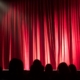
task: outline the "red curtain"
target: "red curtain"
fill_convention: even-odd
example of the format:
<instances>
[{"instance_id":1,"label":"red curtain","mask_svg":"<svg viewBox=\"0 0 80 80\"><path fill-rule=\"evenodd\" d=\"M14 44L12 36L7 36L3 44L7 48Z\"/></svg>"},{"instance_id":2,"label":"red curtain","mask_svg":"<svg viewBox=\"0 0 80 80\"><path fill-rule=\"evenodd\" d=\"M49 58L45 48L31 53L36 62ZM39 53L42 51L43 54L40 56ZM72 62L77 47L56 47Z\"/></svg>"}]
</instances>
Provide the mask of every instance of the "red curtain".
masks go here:
<instances>
[{"instance_id":1,"label":"red curtain","mask_svg":"<svg viewBox=\"0 0 80 80\"><path fill-rule=\"evenodd\" d=\"M29 70L30 65L32 64L33 60L38 59L41 61L44 66L48 63L51 63L54 69L56 69L59 63L64 62L66 62L68 65L72 63L78 68L76 69L80 69L80 0L28 0L24 2L17 2L11 3L9 4L9 8L7 12L4 15L1 22L0 23L1 27L0 25L0 64L3 68L4 69L8 69L9 61L13 58L18 58L22 60L24 64L24 69Z\"/></svg>"}]
</instances>

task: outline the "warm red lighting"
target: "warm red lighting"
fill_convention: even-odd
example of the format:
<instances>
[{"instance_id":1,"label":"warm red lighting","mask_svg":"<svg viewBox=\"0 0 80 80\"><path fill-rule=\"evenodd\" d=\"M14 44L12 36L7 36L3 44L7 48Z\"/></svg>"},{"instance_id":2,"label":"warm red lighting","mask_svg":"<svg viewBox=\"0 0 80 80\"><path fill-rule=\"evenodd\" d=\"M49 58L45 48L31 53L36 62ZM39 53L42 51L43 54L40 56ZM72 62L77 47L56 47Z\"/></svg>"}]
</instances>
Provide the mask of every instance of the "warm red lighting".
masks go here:
<instances>
[{"instance_id":1,"label":"warm red lighting","mask_svg":"<svg viewBox=\"0 0 80 80\"><path fill-rule=\"evenodd\" d=\"M79 22L80 14L80 1L73 0L76 1L75 5L72 4L74 3L69 4L71 3L66 4L65 0L64 1L64 5L61 4L63 3L58 4L58 5L53 2L55 1L52 1L51 5L48 5L48 4L47 0L46 3L38 5L31 5L31 3L26 3L26 5L22 3L23 4L15 5L11 6L9 10L5 15L2 20L2 25L0 28L0 65L3 66L4 69L8 68L8 64L11 59L15 57L16 58L18 58L22 60L24 64L24 69L30 70L29 69L30 65L31 65L33 60L38 59L42 61L43 65L46 65L47 63L51 63L55 69L56 69L59 63L65 61L68 65L72 63L73 63L76 65L77 69L80 69L80 48L80 20ZM53 4L55 4L53 9ZM36 4L38 4L37 1ZM50 7L47 7L48 6Z\"/></svg>"}]
</instances>

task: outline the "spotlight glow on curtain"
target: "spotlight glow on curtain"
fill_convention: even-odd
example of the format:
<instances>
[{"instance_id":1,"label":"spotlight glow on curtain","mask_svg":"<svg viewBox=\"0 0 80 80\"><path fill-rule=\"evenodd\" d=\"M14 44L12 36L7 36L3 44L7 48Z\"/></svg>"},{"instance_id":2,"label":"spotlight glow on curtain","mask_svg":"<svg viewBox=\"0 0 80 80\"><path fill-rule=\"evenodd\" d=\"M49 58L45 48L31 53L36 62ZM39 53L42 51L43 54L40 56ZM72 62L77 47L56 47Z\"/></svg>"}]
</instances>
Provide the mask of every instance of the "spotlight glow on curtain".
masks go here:
<instances>
[{"instance_id":1,"label":"spotlight glow on curtain","mask_svg":"<svg viewBox=\"0 0 80 80\"><path fill-rule=\"evenodd\" d=\"M2 69L7 69L8 67L9 61L13 58L18 58L22 60L24 64L24 69L30 70L29 69L29 68L32 63L35 59L39 59L42 63L44 66L48 63L51 63L54 69L56 69L59 63L64 62L66 62L68 65L72 63L76 65L77 69L80 69L80 0L41 0L31 0L33 1L28 0L27 2L13 3L12 5L12 2L8 11L4 16L1 23L0 30L0 65L4 68Z\"/></svg>"}]
</instances>

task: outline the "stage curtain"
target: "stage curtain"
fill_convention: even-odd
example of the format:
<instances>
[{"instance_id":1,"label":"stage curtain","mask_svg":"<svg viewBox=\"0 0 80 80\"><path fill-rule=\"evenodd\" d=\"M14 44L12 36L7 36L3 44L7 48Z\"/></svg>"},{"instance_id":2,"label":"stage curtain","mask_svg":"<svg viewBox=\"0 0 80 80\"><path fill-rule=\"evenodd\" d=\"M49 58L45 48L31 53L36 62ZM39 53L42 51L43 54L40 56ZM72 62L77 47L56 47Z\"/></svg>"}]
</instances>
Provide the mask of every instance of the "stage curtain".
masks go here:
<instances>
[{"instance_id":1,"label":"stage curtain","mask_svg":"<svg viewBox=\"0 0 80 80\"><path fill-rule=\"evenodd\" d=\"M27 1L13 2L7 3L7 5L9 5L7 12L4 14L3 13L2 19L0 23L0 66L4 67L2 68L4 69L8 69L9 61L13 58L17 58L22 60L24 65L24 69L27 70L29 70L32 63L35 59L39 59L42 63L44 66L49 63L52 64L53 68L53 69L57 69L58 64L62 62L66 62L68 65L74 63L78 70L80 69L80 0L25 0Z\"/></svg>"}]
</instances>

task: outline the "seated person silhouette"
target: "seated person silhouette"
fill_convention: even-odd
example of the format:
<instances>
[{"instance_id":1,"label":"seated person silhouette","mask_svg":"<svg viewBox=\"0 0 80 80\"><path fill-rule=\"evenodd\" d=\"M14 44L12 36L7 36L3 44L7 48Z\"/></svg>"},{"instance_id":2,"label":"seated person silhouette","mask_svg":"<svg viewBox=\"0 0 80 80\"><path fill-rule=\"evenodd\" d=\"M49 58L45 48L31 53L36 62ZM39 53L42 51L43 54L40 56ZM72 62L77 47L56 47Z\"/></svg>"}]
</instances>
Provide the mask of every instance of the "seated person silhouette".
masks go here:
<instances>
[{"instance_id":1,"label":"seated person silhouette","mask_svg":"<svg viewBox=\"0 0 80 80\"><path fill-rule=\"evenodd\" d=\"M15 58L11 60L9 64L9 75L10 73L9 78L10 80L10 76L12 80L17 79L18 79L22 80L23 74L23 64L21 60Z\"/></svg>"},{"instance_id":2,"label":"seated person silhouette","mask_svg":"<svg viewBox=\"0 0 80 80\"><path fill-rule=\"evenodd\" d=\"M75 65L74 64L70 64L69 67L71 73L76 74L77 70Z\"/></svg>"},{"instance_id":3,"label":"seated person silhouette","mask_svg":"<svg viewBox=\"0 0 80 80\"><path fill-rule=\"evenodd\" d=\"M50 80L54 79L52 78L53 76L53 72L52 74L53 70L52 65L51 64L47 64L45 67L45 78Z\"/></svg>"},{"instance_id":4,"label":"seated person silhouette","mask_svg":"<svg viewBox=\"0 0 80 80\"><path fill-rule=\"evenodd\" d=\"M43 68L41 61L40 63L40 60L36 59L36 61L35 59L31 67L30 68L30 78L32 78L32 80L34 79L37 80L38 78L38 80L42 78L44 70L44 66Z\"/></svg>"},{"instance_id":5,"label":"seated person silhouette","mask_svg":"<svg viewBox=\"0 0 80 80\"><path fill-rule=\"evenodd\" d=\"M70 71L68 65L64 62L60 63L58 66L58 70L57 68L59 75L59 77L62 79L68 80L70 77Z\"/></svg>"},{"instance_id":6,"label":"seated person silhouette","mask_svg":"<svg viewBox=\"0 0 80 80\"><path fill-rule=\"evenodd\" d=\"M74 64L70 64L69 67L71 75L72 80L73 79L77 79L76 80L78 79L76 66Z\"/></svg>"}]
</instances>

